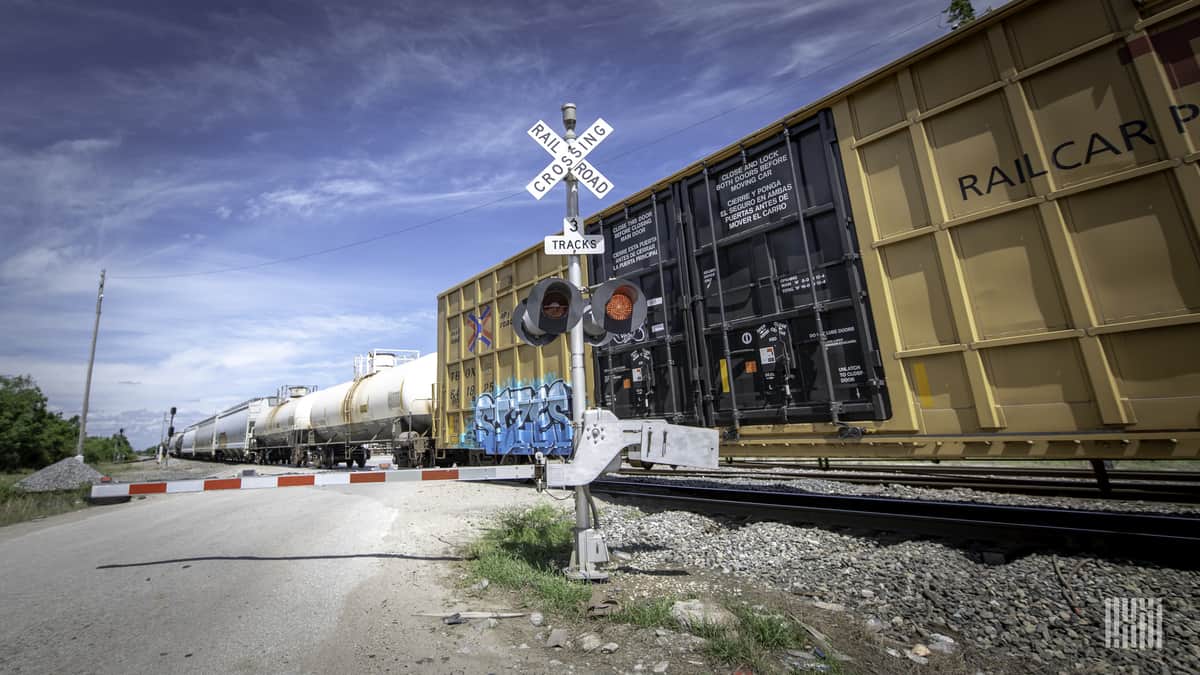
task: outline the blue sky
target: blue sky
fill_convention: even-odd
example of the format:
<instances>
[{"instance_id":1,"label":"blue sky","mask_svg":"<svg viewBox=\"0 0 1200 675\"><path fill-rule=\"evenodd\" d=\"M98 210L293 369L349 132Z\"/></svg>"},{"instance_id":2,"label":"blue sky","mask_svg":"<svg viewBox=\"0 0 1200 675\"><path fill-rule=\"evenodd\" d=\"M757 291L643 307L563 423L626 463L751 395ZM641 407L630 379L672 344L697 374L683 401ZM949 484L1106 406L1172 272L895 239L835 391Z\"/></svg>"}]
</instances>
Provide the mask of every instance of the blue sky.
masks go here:
<instances>
[{"instance_id":1,"label":"blue sky","mask_svg":"<svg viewBox=\"0 0 1200 675\"><path fill-rule=\"evenodd\" d=\"M111 3L7 0L0 29L0 362L0 374L32 374L57 410L74 415L80 408L99 269L109 270L91 400L90 433L108 434L123 426L139 449L158 440L161 410L177 404L182 425L286 382L331 385L352 377L352 357L373 347L435 349L435 294L562 228L563 188L538 203L522 187L549 158L524 132L539 117L558 126L562 101L576 102L581 126L602 115L616 132L589 157L616 185L604 204L581 190L581 212L591 214L948 31L940 14L947 0L678 2L673 0L601 3L309 2ZM280 264L266 263L396 232L434 220L438 222L364 244Z\"/></svg>"}]
</instances>

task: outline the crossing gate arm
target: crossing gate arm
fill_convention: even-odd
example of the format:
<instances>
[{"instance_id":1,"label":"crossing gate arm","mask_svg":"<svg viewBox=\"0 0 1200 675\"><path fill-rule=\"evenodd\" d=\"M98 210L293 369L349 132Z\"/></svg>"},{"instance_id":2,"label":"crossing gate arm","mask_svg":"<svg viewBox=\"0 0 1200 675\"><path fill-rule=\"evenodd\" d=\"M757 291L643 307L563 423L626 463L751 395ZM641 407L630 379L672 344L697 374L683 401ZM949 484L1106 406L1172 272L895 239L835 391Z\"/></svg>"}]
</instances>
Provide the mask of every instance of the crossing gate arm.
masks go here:
<instances>
[{"instance_id":1,"label":"crossing gate arm","mask_svg":"<svg viewBox=\"0 0 1200 675\"><path fill-rule=\"evenodd\" d=\"M583 431L578 438L574 455L570 462L526 465L417 469L269 476L94 485L91 492L92 499L119 498L141 495L292 487L445 480L469 481L538 479L538 483L555 489L587 485L604 473L619 469L622 451L627 448L639 448L643 460L656 463L702 468L717 468L719 435L716 430L670 424L660 420L619 420L612 412L601 409L587 409L584 415Z\"/></svg>"},{"instance_id":2,"label":"crossing gate arm","mask_svg":"<svg viewBox=\"0 0 1200 675\"><path fill-rule=\"evenodd\" d=\"M253 476L234 478L93 485L91 493L93 499L124 497L153 494L168 494L225 490L240 490L312 486L345 485L367 483L410 482L445 480L469 481L533 479L536 471L533 464L508 466L420 469L268 476Z\"/></svg>"}]
</instances>

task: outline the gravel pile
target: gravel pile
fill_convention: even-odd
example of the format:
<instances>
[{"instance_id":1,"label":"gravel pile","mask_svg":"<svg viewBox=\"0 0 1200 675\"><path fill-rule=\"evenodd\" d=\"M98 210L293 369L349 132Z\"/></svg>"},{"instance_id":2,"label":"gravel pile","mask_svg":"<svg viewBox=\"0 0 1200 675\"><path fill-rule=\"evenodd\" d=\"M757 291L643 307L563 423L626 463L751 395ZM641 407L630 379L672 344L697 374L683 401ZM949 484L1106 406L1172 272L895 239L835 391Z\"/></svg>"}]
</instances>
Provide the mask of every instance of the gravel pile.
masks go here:
<instances>
[{"instance_id":1,"label":"gravel pile","mask_svg":"<svg viewBox=\"0 0 1200 675\"><path fill-rule=\"evenodd\" d=\"M914 647L944 634L989 661L1006 663L1005 672L1151 672L1200 672L1200 572L1081 557L1030 555L1009 561L996 554L966 551L919 539L844 534L816 528L766 522L747 523L676 511L646 514L635 508L611 505L603 510L603 531L609 547L635 555L630 565L641 570L686 568L728 575L731 580L804 595L821 611L839 612L885 638ZM1162 598L1163 605L1163 649L1144 651L1105 648L1104 599L1108 597Z\"/></svg>"},{"instance_id":2,"label":"gravel pile","mask_svg":"<svg viewBox=\"0 0 1200 675\"><path fill-rule=\"evenodd\" d=\"M65 490L72 490L84 485L91 485L99 483L102 477L101 473L74 457L69 457L46 467L16 483L16 487L28 492L43 492Z\"/></svg>"},{"instance_id":3,"label":"gravel pile","mask_svg":"<svg viewBox=\"0 0 1200 675\"><path fill-rule=\"evenodd\" d=\"M649 477L634 476L608 477L612 479L647 482L672 481L698 487L751 487L758 490L889 497L912 499L969 502L1026 506L1043 506L1083 510L1160 513L1200 514L1200 505L1126 500L1112 500L1088 498L1040 496L1000 493L964 488L949 488L943 489L914 487L901 484L864 485L812 478L768 480L742 477L718 478L675 477L665 473Z\"/></svg>"}]
</instances>

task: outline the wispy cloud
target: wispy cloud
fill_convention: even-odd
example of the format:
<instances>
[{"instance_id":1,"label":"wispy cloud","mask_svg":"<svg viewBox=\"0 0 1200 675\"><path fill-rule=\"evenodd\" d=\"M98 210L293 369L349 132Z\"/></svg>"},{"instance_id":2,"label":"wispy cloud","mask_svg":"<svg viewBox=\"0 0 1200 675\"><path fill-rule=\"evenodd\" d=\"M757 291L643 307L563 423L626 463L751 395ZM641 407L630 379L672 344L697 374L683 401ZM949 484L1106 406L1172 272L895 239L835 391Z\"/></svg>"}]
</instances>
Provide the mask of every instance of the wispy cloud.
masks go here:
<instances>
[{"instance_id":1,"label":"wispy cloud","mask_svg":"<svg viewBox=\"0 0 1200 675\"><path fill-rule=\"evenodd\" d=\"M810 0L806 2L795 2L791 0L745 0L723 3L696 3L685 0L657 0L652 4L657 10L657 20L645 23L645 29L649 34L680 33L700 39L690 40L685 43L690 51L709 49L729 39L750 40L770 29L788 27L806 18L835 9L847 10L846 0Z\"/></svg>"}]
</instances>

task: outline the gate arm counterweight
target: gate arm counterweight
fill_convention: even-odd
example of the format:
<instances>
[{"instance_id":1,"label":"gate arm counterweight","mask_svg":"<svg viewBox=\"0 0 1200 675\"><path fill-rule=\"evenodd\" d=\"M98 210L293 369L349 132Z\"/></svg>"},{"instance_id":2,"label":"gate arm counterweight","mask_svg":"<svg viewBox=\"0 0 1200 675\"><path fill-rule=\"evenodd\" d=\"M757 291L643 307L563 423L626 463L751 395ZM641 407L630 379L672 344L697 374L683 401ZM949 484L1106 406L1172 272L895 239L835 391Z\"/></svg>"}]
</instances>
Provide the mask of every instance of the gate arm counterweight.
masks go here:
<instances>
[{"instance_id":1,"label":"gate arm counterweight","mask_svg":"<svg viewBox=\"0 0 1200 675\"><path fill-rule=\"evenodd\" d=\"M584 414L583 430L579 437L572 462L562 464L550 464L545 468L548 487L570 487L587 485L604 473L620 469L620 452L630 447L640 449L643 461L690 467L717 468L719 436L717 430L671 424L660 420L620 420L610 411L602 409L587 409Z\"/></svg>"}]
</instances>

